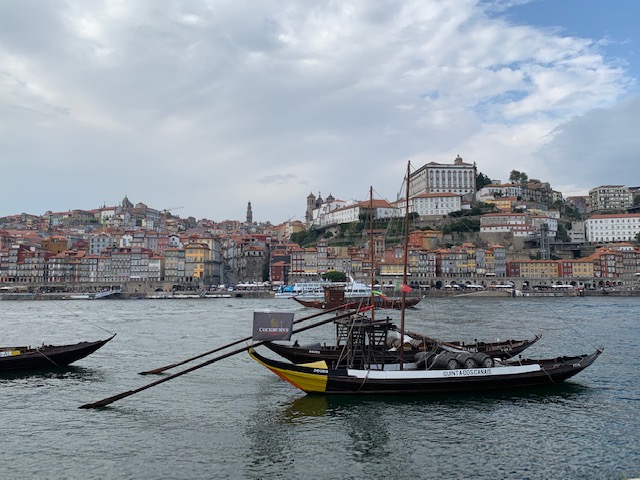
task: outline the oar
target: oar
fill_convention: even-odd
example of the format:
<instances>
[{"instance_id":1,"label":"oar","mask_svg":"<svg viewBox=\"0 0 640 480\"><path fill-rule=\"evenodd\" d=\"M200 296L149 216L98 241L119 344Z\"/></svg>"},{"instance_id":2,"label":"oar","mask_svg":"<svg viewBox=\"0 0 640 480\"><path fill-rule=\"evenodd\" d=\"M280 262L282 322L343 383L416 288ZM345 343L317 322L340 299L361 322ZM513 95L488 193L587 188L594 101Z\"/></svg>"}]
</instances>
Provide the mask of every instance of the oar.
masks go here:
<instances>
[{"instance_id":1,"label":"oar","mask_svg":"<svg viewBox=\"0 0 640 480\"><path fill-rule=\"evenodd\" d=\"M216 357L196 365L143 386L136 389L127 391L95 402L82 405L78 408L85 409L93 409L103 407L122 399L130 396L162 383L186 374L216 362L247 350L252 347L263 345L266 342L258 342L253 345L240 348ZM301 332L351 315L354 313L350 312L332 318L326 319L311 325L303 327L297 330L292 331L292 334Z\"/></svg>"},{"instance_id":2,"label":"oar","mask_svg":"<svg viewBox=\"0 0 640 480\"><path fill-rule=\"evenodd\" d=\"M170 369L180 366L203 357L217 352L241 343L247 341L251 340L252 337L247 337L222 346L195 356L176 363L154 369L147 371L139 372L140 375L158 374ZM322 311L294 321L294 324L304 321L345 308L348 305L343 305L327 310Z\"/></svg>"}]
</instances>

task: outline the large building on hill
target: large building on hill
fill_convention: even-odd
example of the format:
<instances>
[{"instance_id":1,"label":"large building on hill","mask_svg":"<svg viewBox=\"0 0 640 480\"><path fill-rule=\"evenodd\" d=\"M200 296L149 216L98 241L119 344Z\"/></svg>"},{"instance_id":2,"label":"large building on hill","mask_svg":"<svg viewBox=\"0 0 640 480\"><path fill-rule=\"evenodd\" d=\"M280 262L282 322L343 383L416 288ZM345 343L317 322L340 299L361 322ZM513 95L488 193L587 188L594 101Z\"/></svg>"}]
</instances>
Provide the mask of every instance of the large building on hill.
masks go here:
<instances>
[{"instance_id":1,"label":"large building on hill","mask_svg":"<svg viewBox=\"0 0 640 480\"><path fill-rule=\"evenodd\" d=\"M474 195L476 191L476 179L477 173L475 164L471 164L464 162L460 156L456 156L453 164L442 164L434 162L427 163L411 174L409 189L410 197L425 193L450 193L462 196L469 195Z\"/></svg>"}]
</instances>

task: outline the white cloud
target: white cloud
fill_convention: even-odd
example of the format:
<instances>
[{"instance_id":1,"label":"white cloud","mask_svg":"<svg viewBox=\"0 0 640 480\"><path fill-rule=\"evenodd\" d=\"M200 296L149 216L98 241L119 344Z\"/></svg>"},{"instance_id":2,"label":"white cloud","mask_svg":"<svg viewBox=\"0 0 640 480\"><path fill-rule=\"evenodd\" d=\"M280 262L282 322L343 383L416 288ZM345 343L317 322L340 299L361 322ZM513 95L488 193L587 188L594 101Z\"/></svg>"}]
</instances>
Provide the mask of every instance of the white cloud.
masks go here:
<instances>
[{"instance_id":1,"label":"white cloud","mask_svg":"<svg viewBox=\"0 0 640 480\"><path fill-rule=\"evenodd\" d=\"M616 102L635 86L619 62L604 57L600 40L565 37L553 30L513 25L484 11L492 5L469 0L452 3L435 1L267 2L207 2L161 3L143 0L95 2L8 2L0 13L0 148L2 175L12 177L6 195L17 200L0 205L0 215L26 211L39 214L48 209L87 208L119 201L124 195L157 208L183 204L180 214L214 219L243 218L247 201L252 200L254 219L278 222L295 215L303 216L307 194L312 191L344 198L365 198L370 185L391 199L398 191L407 162L450 161L458 154L492 177L506 177L513 168L553 183L600 184L600 177L586 175L615 150L620 158L639 152L627 127L610 133L619 140L615 149L590 148L580 183L556 168L558 160L578 147L571 144L606 111L613 125L638 114ZM25 178L34 187L32 195L21 195ZM65 185L49 195L51 185Z\"/></svg>"}]
</instances>

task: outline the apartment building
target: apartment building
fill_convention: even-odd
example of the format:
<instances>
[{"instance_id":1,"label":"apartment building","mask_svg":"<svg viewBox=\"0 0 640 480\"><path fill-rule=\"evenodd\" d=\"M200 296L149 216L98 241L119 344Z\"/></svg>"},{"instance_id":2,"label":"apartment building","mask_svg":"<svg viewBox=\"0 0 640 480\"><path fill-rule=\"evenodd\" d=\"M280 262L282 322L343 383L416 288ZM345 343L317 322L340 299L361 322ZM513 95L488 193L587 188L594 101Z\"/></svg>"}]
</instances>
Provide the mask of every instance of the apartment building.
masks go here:
<instances>
[{"instance_id":1,"label":"apartment building","mask_svg":"<svg viewBox=\"0 0 640 480\"><path fill-rule=\"evenodd\" d=\"M589 212L593 212L624 211L632 205L632 195L629 188L619 185L603 185L589 190Z\"/></svg>"},{"instance_id":2,"label":"apartment building","mask_svg":"<svg viewBox=\"0 0 640 480\"><path fill-rule=\"evenodd\" d=\"M585 222L586 233L587 241L594 243L617 242L624 242L633 241L640 232L640 214L599 214L590 216Z\"/></svg>"}]
</instances>

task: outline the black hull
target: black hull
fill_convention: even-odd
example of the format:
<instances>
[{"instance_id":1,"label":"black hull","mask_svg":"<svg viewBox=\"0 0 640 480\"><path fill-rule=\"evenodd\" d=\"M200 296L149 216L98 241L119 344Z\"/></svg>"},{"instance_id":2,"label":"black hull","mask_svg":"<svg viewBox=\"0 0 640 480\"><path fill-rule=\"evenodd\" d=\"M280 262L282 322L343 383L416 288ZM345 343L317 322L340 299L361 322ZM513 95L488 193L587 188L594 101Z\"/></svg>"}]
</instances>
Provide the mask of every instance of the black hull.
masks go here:
<instances>
[{"instance_id":1,"label":"black hull","mask_svg":"<svg viewBox=\"0 0 640 480\"><path fill-rule=\"evenodd\" d=\"M93 353L111 340L115 335L107 339L93 342L83 342L76 344L55 346L51 345L43 346L36 349L26 349L23 347L3 347L2 350L7 351L11 350L20 351L20 354L0 357L0 373L27 370L59 368L65 367Z\"/></svg>"},{"instance_id":2,"label":"black hull","mask_svg":"<svg viewBox=\"0 0 640 480\"><path fill-rule=\"evenodd\" d=\"M295 346L269 342L265 342L264 346L293 363L306 363L321 360L332 366L338 366L345 363L345 358L342 347L328 346ZM445 342L445 344L466 351L484 353L494 358L509 358L517 355L538 341L541 336L537 336L532 339L522 340L513 340L497 343L480 342L466 345L459 342ZM400 362L399 352L386 350L384 354L384 363L391 364ZM420 350L404 350L403 355L403 362L413 362L415 354ZM356 365L361 362L361 357L356 355L353 361ZM376 354L376 358L381 358L382 349L379 354ZM428 344L426 348L432 348Z\"/></svg>"},{"instance_id":3,"label":"black hull","mask_svg":"<svg viewBox=\"0 0 640 480\"><path fill-rule=\"evenodd\" d=\"M484 369L458 370L445 370L431 373L441 376L437 378L420 378L427 373L423 370L415 370L392 373L388 377L380 378L375 375L385 372L370 370L324 369L317 365L295 365L266 358L251 350L250 355L257 361L281 377L307 393L390 394L439 394L487 392L555 385L574 376L592 364L600 354L601 349L587 355L540 360L528 360L506 364L507 369L500 373L503 366ZM509 370L509 366L524 367ZM536 371L526 371L528 365Z\"/></svg>"}]
</instances>

